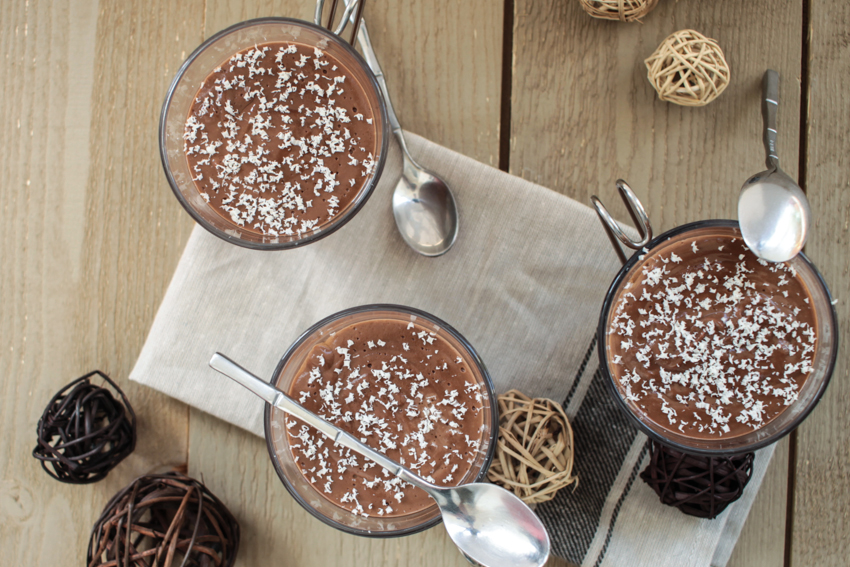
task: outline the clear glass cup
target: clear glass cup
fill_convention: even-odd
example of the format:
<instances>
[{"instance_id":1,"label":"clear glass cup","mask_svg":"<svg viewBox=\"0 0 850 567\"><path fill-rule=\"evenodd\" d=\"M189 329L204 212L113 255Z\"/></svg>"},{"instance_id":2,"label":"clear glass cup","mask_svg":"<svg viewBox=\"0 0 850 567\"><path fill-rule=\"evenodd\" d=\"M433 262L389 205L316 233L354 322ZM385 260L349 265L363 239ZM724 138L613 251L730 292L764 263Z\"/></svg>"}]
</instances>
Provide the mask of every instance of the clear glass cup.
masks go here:
<instances>
[{"instance_id":1,"label":"clear glass cup","mask_svg":"<svg viewBox=\"0 0 850 567\"><path fill-rule=\"evenodd\" d=\"M366 305L341 311L315 324L297 339L282 357L270 382L283 392L288 392L296 374L314 346L330 334L350 325L372 320L395 320L407 323L412 321L434 332L453 347L467 363L477 384L481 387L484 425L481 433L479 453L471 468L459 484L481 481L485 478L495 451L498 432L498 404L491 379L482 361L469 343L452 327L432 315L412 308L394 305ZM303 475L294 461L284 425L285 413L266 404L264 420L265 436L271 460L282 482L293 497L310 513L327 524L351 534L372 537L395 537L412 534L432 527L442 520L436 503L422 510L405 516L385 517L367 517L357 516L326 499Z\"/></svg>"},{"instance_id":2,"label":"clear glass cup","mask_svg":"<svg viewBox=\"0 0 850 567\"><path fill-rule=\"evenodd\" d=\"M815 266L801 253L789 262L811 294L816 322L817 344L813 361L813 370L801 388L798 399L763 427L737 437L708 439L696 439L670 430L649 419L636 404L628 401L622 396L616 384L609 364L607 335L613 306L617 304L624 285L643 264L641 258L682 240L717 234L718 229L735 231L741 239L738 222L727 220L707 220L684 225L671 230L654 239L642 250L631 257L616 276L608 291L601 311L597 335L600 368L616 404L621 408L636 427L655 440L682 452L712 456L724 456L749 452L772 444L795 429L811 412L825 391L834 370L838 349L838 324L830 292Z\"/></svg>"},{"instance_id":3,"label":"clear glass cup","mask_svg":"<svg viewBox=\"0 0 850 567\"><path fill-rule=\"evenodd\" d=\"M346 42L328 30L305 21L286 18L262 18L238 23L210 37L193 52L180 68L169 89L161 112L159 133L160 155L167 178L176 197L192 218L211 233L229 242L252 249L277 250L297 247L319 240L343 226L360 210L371 195L378 182L386 160L389 129L386 108L374 75L362 57ZM375 168L357 196L348 207L340 211L330 220L309 233L301 236L268 236L245 230L221 216L202 198L194 183L184 151L183 137L186 119L199 89L207 77L218 67L239 51L270 42L292 42L319 48L341 62L346 69L363 88L374 118L376 149Z\"/></svg>"}]
</instances>

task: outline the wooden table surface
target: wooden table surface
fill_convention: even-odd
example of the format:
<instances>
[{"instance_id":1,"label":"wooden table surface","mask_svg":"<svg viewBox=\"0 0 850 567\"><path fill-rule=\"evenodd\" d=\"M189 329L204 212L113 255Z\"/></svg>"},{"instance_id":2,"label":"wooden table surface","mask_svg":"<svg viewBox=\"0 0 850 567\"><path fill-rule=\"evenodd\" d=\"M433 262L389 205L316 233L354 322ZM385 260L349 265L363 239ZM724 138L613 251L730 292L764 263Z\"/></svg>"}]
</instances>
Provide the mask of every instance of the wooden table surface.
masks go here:
<instances>
[{"instance_id":1,"label":"wooden table surface","mask_svg":"<svg viewBox=\"0 0 850 567\"><path fill-rule=\"evenodd\" d=\"M311 19L312 0L64 0L4 0L0 5L0 87L5 101L0 136L0 298L0 547L5 565L52 565L82 564L91 526L108 499L136 475L187 463L189 474L203 479L239 518L244 534L237 565L461 566L465 564L441 529L393 541L364 539L339 533L313 519L288 497L270 465L263 440L127 380L193 225L169 190L159 162L155 131L165 91L180 63L206 37L240 20L271 14ZM783 166L807 191L816 220L806 251L822 272L836 299L842 335L850 333L850 96L850 3L843 0L663 0L641 25L591 20L574 0L369 0L365 13L402 125L437 142L586 203L598 193L619 218L627 218L614 189L615 178L626 178L644 202L657 231L702 218L735 218L737 190L748 176L763 168L759 96L764 69L776 68L783 76L778 141ZM729 565L736 566L846 565L850 544L850 390L847 340L843 341L831 386L811 417L779 446ZM98 367L124 387L139 416L138 449L101 483L68 487L49 478L31 456L37 420L50 397L68 381ZM643 61L668 34L690 27L720 41L732 70L731 86L706 108L683 108L658 101L645 76Z\"/></svg>"}]
</instances>

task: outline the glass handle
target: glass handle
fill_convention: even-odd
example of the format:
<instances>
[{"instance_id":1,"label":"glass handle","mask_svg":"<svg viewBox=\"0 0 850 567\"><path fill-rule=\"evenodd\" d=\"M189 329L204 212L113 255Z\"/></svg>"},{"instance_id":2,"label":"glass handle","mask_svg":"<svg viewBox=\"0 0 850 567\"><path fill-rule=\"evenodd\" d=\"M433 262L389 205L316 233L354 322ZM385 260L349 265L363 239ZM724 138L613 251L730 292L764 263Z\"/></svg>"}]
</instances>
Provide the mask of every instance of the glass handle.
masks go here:
<instances>
[{"instance_id":1,"label":"glass handle","mask_svg":"<svg viewBox=\"0 0 850 567\"><path fill-rule=\"evenodd\" d=\"M626 182L620 178L616 183L619 192L641 236L641 240L634 240L628 237L613 218L596 195L591 196L591 201L603 225L611 240L616 252L624 264L626 260L625 256L616 241L634 250L639 250L652 239L653 231L648 216L642 204Z\"/></svg>"},{"instance_id":2,"label":"glass handle","mask_svg":"<svg viewBox=\"0 0 850 567\"><path fill-rule=\"evenodd\" d=\"M342 33L350 21L354 26L354 30L350 42L353 45L359 29L362 16L363 6L366 0L349 0L344 2L346 6L339 24L336 29L332 29L339 0L332 0L330 15L327 27L323 26L322 22L324 9L324 0L317 0L316 10L314 16L314 22L317 26L326 27L339 37Z\"/></svg>"}]
</instances>

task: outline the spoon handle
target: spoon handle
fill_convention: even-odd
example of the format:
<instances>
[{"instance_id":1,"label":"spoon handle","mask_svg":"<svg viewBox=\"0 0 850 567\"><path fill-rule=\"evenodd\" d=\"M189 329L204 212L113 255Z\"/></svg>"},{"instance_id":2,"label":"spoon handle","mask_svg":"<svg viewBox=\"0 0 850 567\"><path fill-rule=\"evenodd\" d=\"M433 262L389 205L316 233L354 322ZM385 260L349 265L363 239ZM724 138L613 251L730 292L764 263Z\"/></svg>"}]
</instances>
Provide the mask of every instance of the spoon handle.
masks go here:
<instances>
[{"instance_id":1,"label":"spoon handle","mask_svg":"<svg viewBox=\"0 0 850 567\"><path fill-rule=\"evenodd\" d=\"M315 428L338 444L364 456L378 464L394 475L429 492L436 488L401 465L358 440L350 434L340 429L309 411L272 385L265 382L221 353L215 353L209 363L210 367L232 379L270 404L300 419Z\"/></svg>"},{"instance_id":2,"label":"spoon handle","mask_svg":"<svg viewBox=\"0 0 850 567\"><path fill-rule=\"evenodd\" d=\"M393 133L396 137L406 157L413 161L407 148L403 132L396 114L392 105L385 78L372 45L367 29L365 19L361 19L360 29L357 38L358 43L364 55L364 58L375 76L382 94L384 100L391 129Z\"/></svg>"},{"instance_id":3,"label":"spoon handle","mask_svg":"<svg viewBox=\"0 0 850 567\"><path fill-rule=\"evenodd\" d=\"M779 96L779 84L780 80L778 72L769 69L764 73L763 82L762 111L764 124L764 143L766 154L766 164L768 168L779 169L779 159L776 148L777 144L777 119Z\"/></svg>"},{"instance_id":4,"label":"spoon handle","mask_svg":"<svg viewBox=\"0 0 850 567\"><path fill-rule=\"evenodd\" d=\"M379 86L386 105L389 121L392 131L400 130L400 124L391 102L383 73L376 55L372 46L365 22L361 21L360 33L358 35L358 43L363 53L365 59L369 67L375 76Z\"/></svg>"}]
</instances>

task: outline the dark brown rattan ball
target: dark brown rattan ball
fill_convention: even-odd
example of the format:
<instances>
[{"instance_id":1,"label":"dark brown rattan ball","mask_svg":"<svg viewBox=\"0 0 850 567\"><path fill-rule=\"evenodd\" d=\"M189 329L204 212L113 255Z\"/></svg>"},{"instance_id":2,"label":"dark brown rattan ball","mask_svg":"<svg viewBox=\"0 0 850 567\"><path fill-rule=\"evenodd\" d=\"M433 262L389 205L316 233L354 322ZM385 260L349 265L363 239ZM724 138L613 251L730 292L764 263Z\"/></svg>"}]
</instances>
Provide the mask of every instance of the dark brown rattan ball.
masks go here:
<instances>
[{"instance_id":1,"label":"dark brown rattan ball","mask_svg":"<svg viewBox=\"0 0 850 567\"><path fill-rule=\"evenodd\" d=\"M180 473L173 472L159 475L148 475L137 478L112 498L93 527L88 548L87 567L148 567L154 565L161 567L230 567L234 564L239 545L240 535L239 524L224 504L201 483Z\"/></svg>"},{"instance_id":2,"label":"dark brown rattan ball","mask_svg":"<svg viewBox=\"0 0 850 567\"><path fill-rule=\"evenodd\" d=\"M121 389L105 374L96 370L73 381L55 395L46 408L37 426L38 443L33 452L33 456L40 460L45 471L53 477L65 483L86 484L101 480L120 462L134 450L136 442L136 419L132 407ZM105 381L104 387L92 383L91 378L96 375ZM106 388L107 384L113 389L116 395Z\"/></svg>"},{"instance_id":3,"label":"dark brown rattan ball","mask_svg":"<svg viewBox=\"0 0 850 567\"><path fill-rule=\"evenodd\" d=\"M654 489L663 503L677 508L685 514L708 519L715 518L730 504L739 499L751 477L754 455L750 453L729 457L715 458L685 454L652 441L650 463L640 474L641 478Z\"/></svg>"}]
</instances>

